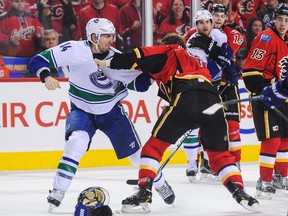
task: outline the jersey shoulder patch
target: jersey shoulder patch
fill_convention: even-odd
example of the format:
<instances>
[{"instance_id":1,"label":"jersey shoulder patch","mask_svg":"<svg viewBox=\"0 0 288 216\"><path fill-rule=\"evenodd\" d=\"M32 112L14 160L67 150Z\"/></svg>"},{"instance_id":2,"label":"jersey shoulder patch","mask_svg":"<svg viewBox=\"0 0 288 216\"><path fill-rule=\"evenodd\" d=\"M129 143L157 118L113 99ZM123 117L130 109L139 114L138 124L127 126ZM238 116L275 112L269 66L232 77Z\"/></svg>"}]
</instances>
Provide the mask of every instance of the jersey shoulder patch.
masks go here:
<instances>
[{"instance_id":1,"label":"jersey shoulder patch","mask_svg":"<svg viewBox=\"0 0 288 216\"><path fill-rule=\"evenodd\" d=\"M260 38L260 42L262 42L269 43L271 39L271 36L266 34L262 34Z\"/></svg>"}]
</instances>

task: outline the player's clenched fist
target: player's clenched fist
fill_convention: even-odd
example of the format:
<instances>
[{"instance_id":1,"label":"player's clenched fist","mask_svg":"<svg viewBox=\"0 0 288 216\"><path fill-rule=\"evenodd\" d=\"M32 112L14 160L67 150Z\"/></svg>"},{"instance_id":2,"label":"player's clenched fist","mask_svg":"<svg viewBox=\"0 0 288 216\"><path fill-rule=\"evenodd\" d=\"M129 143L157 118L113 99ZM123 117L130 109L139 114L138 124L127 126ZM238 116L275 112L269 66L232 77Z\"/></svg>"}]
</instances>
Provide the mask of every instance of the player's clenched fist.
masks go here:
<instances>
[{"instance_id":1,"label":"player's clenched fist","mask_svg":"<svg viewBox=\"0 0 288 216\"><path fill-rule=\"evenodd\" d=\"M49 76L44 79L45 81L45 87L49 90L55 90L57 88L61 88L59 81L50 76Z\"/></svg>"}]
</instances>

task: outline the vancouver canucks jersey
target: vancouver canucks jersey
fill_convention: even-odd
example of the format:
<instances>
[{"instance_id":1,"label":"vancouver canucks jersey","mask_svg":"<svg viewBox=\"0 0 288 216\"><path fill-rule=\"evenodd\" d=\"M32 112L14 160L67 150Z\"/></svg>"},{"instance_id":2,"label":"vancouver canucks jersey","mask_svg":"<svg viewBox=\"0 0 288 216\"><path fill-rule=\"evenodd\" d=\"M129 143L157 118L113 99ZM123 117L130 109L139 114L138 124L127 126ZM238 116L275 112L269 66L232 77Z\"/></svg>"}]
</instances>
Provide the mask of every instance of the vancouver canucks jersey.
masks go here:
<instances>
[{"instance_id":1,"label":"vancouver canucks jersey","mask_svg":"<svg viewBox=\"0 0 288 216\"><path fill-rule=\"evenodd\" d=\"M191 47L187 49L190 54L198 56L203 59L204 62L206 63L207 67L210 71L212 77L212 81L215 82L217 82L221 80L222 74L222 69L218 66L214 60L209 59L209 55L205 53L206 52L202 49L195 47ZM217 42L217 46L221 47L223 43L227 43L227 37L223 32L218 29L212 29L210 36L213 40ZM189 40L192 38L197 36L198 32L194 32L187 41L187 48L189 45Z\"/></svg>"},{"instance_id":2,"label":"vancouver canucks jersey","mask_svg":"<svg viewBox=\"0 0 288 216\"><path fill-rule=\"evenodd\" d=\"M104 114L110 111L116 103L125 98L128 94L127 88L120 81L111 80L105 76L94 61L93 56L88 41L68 41L50 49L44 51L34 57L33 67L31 67L32 71L39 76L42 71L55 67L56 68L66 66L69 68L70 75L69 80L70 87L69 90L69 95L71 102L75 104L79 108L89 113L96 114ZM110 48L108 55L105 58L106 60L112 58L116 49Z\"/></svg>"}]
</instances>

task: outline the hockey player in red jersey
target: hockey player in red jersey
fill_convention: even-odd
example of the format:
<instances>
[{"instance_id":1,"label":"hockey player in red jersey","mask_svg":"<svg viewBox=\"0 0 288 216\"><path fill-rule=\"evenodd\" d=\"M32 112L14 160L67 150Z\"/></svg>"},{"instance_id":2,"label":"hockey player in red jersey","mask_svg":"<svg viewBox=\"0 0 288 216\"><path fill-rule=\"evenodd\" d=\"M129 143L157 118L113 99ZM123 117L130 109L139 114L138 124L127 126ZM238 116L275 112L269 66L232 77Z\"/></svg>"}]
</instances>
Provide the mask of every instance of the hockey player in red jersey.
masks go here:
<instances>
[{"instance_id":1,"label":"hockey player in red jersey","mask_svg":"<svg viewBox=\"0 0 288 216\"><path fill-rule=\"evenodd\" d=\"M226 34L227 38L227 43L232 49L234 58L238 50L243 42L243 36L240 32L233 28L232 28L225 24L228 14L227 10L225 6L221 4L214 4L211 9L212 17L213 15L214 23L213 28L218 29L222 31ZM226 117L228 124L229 137L230 143L230 147L229 149L236 159L236 162L240 169L241 152L241 148L240 125L240 103L232 105L226 108ZM232 85L228 84L222 75L222 81L219 90L222 94L221 95L223 101L226 101L236 99L240 99L238 85Z\"/></svg>"},{"instance_id":2,"label":"hockey player in red jersey","mask_svg":"<svg viewBox=\"0 0 288 216\"><path fill-rule=\"evenodd\" d=\"M164 110L154 126L151 136L144 146L141 152L141 162L138 182L139 190L133 195L122 201L122 212L127 213L143 212L146 213L150 212L148 204L152 202L152 185L164 153L169 146L174 143L188 130L200 127L202 139L209 156L211 168L217 173L219 178L225 187L229 190L236 201L247 209L254 210L258 208L258 201L244 192L243 187L243 182L241 174L235 163L235 159L228 149L227 124L225 118L224 110L222 109L212 116L207 116L202 113L203 110L212 105L221 101L216 87L211 84L211 74L201 59L188 53L185 49L185 43L180 36L174 34L166 36L162 40L163 46L139 47L134 49L132 53L122 54L115 54L112 60L107 62L97 61L104 73L106 64L115 69L125 68L130 69L135 67L141 69L143 73L148 73L158 83L160 95L170 102ZM115 72L115 77L119 74Z\"/></svg>"},{"instance_id":3,"label":"hockey player in red jersey","mask_svg":"<svg viewBox=\"0 0 288 216\"><path fill-rule=\"evenodd\" d=\"M266 86L270 86L273 82L282 80L287 77L288 57L288 39L287 35L288 25L288 4L282 3L274 9L274 18L272 27L265 30L259 33L254 40L243 69L243 77L246 87L252 96L259 95ZM257 136L261 142L260 157L260 177L257 183L256 190L256 197L270 199L272 198L276 188L283 189L284 192L288 192L288 124L272 109L270 109L261 102L252 102L252 110ZM286 104L278 108L284 115L288 116L288 105ZM275 168L274 177L272 176Z\"/></svg>"}]
</instances>

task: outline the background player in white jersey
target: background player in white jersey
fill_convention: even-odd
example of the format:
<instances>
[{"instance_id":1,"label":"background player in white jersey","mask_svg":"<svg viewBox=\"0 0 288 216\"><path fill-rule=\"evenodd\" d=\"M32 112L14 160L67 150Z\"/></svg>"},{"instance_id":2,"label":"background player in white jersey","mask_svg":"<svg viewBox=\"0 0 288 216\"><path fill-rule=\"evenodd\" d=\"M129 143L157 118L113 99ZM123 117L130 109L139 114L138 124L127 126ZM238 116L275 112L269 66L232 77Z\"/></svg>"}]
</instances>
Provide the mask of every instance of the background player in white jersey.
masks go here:
<instances>
[{"instance_id":1,"label":"background player in white jersey","mask_svg":"<svg viewBox=\"0 0 288 216\"><path fill-rule=\"evenodd\" d=\"M111 21L103 18L94 18L89 21L86 26L86 32L88 40L82 41L68 41L50 49L44 51L32 58L29 65L31 70L44 82L47 89L52 90L60 88L60 83L50 75L50 68L64 66L68 66L70 71L69 85L70 83L69 94L71 102L71 111L68 115L66 122L66 128L65 135L66 143L63 155L59 163L53 184L53 189L47 199L50 204L50 210L59 206L75 175L81 158L89 149L92 138L98 129L108 136L119 159L127 157L133 165L139 166L141 144L138 138L137 134L120 101L128 95L127 88L138 91L146 91L152 83L150 77L138 71L134 71L136 79L131 83L124 83L107 78L94 62L94 58L103 60L113 58L114 53L119 51L110 46L113 44L115 36L115 28ZM166 203L170 204L174 202L175 196L171 188L165 180L163 175L159 176L163 176L155 182L154 186Z\"/></svg>"},{"instance_id":2,"label":"background player in white jersey","mask_svg":"<svg viewBox=\"0 0 288 216\"><path fill-rule=\"evenodd\" d=\"M240 77L240 73L236 69L232 59L233 53L231 49L228 45L227 36L221 29L215 28L213 30L213 25L215 25L215 19L209 11L205 10L201 10L196 13L195 18L196 30L188 32L188 34L193 34L188 38L186 35L188 49L189 53L200 56L203 59L211 73L213 81L213 84L219 86L221 81L227 81L227 86L234 86L230 88L236 89L238 83L238 78ZM196 176L198 168L197 154L197 150L192 148L193 150L192 152L189 148L190 143L184 143L184 148L189 161L188 168L186 171L186 174L192 182L196 180ZM200 179L211 179L214 175L210 168L208 161L207 153L203 150L203 156L200 169L201 175ZM227 73L228 69L234 75L230 77L230 73ZM191 146L196 146L194 141ZM230 151L231 149L231 142L230 144ZM230 93L230 91L224 91ZM236 161L239 162L240 159Z\"/></svg>"}]
</instances>

